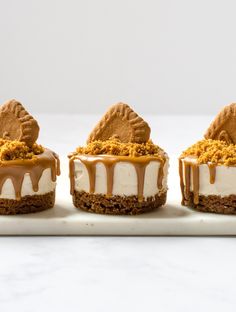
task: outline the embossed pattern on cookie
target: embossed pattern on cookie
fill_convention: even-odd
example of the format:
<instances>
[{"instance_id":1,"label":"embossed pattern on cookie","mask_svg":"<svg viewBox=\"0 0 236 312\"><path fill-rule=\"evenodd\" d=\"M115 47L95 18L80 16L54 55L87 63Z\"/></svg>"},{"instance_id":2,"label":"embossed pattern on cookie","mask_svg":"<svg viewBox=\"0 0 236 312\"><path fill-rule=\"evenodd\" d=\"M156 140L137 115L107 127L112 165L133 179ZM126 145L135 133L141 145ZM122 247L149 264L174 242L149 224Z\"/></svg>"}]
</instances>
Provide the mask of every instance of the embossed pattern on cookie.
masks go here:
<instances>
[{"instance_id":1,"label":"embossed pattern on cookie","mask_svg":"<svg viewBox=\"0 0 236 312\"><path fill-rule=\"evenodd\" d=\"M139 116L126 104L122 103L114 104L103 117L91 133L88 138L87 143L97 140L105 141L111 138L118 138L122 142L126 143L130 142L137 143L144 143L148 141L150 136L150 128L148 124Z\"/></svg>"},{"instance_id":2,"label":"embossed pattern on cookie","mask_svg":"<svg viewBox=\"0 0 236 312\"><path fill-rule=\"evenodd\" d=\"M207 139L211 139L220 140L224 141L229 144L236 144L236 103L227 106L223 108L223 110L218 114L213 122L212 122L204 136Z\"/></svg>"},{"instance_id":3,"label":"embossed pattern on cookie","mask_svg":"<svg viewBox=\"0 0 236 312\"><path fill-rule=\"evenodd\" d=\"M25 110L21 103L20 103L15 100L11 100L3 104L0 108L0 137L5 139L22 141L26 143L28 146L32 146L38 138L39 128L37 121Z\"/></svg>"}]
</instances>

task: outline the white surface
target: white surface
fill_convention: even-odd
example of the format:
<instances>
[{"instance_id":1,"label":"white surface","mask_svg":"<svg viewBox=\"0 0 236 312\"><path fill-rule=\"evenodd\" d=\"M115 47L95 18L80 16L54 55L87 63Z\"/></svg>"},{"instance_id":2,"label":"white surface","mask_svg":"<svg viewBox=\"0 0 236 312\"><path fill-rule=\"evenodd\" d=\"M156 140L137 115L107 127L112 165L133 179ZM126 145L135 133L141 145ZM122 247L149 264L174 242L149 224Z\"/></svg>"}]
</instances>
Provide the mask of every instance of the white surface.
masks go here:
<instances>
[{"instance_id":1,"label":"white surface","mask_svg":"<svg viewBox=\"0 0 236 312\"><path fill-rule=\"evenodd\" d=\"M38 191L36 193L33 189L32 182L29 173L25 173L22 185L21 196L33 195L37 195L49 193L55 189L56 182L53 182L51 176L51 169L49 168L44 170L41 177L39 181L38 187L39 187ZM9 178L4 182L0 196L0 198L9 199L14 199L16 198L15 193L15 189L13 185L12 180Z\"/></svg>"},{"instance_id":2,"label":"white surface","mask_svg":"<svg viewBox=\"0 0 236 312\"><path fill-rule=\"evenodd\" d=\"M235 20L236 2L232 0L200 0L196 1L182 0L86 0L49 0L32 1L26 0L1 1L0 18L0 37L1 41L0 60L0 103L11 97L19 99L33 112L89 113L102 112L110 105L118 101L127 102L136 107L137 112L172 114L195 113L216 113L222 106L236 100L235 78L236 74L236 61Z\"/></svg>"},{"instance_id":3,"label":"white surface","mask_svg":"<svg viewBox=\"0 0 236 312\"><path fill-rule=\"evenodd\" d=\"M0 305L1 311L8 312L16 311L21 312L49 312L53 311L60 312L68 311L72 312L85 311L107 312L134 311L191 311L195 312L204 311L235 311L235 282L236 274L234 269L236 257L235 238L225 237L95 237L0 237ZM153 136L169 153L171 158L199 138L209 123L211 117L162 117L154 116L148 119L153 131ZM74 116L70 118L63 116L39 116L41 127L41 142L61 154L65 154L74 149L76 142L83 143L87 134L86 130L91 126L95 117ZM178 189L178 185L170 184L170 189L174 188ZM170 177L175 172L174 168L170 168Z\"/></svg>"},{"instance_id":4,"label":"white surface","mask_svg":"<svg viewBox=\"0 0 236 312\"><path fill-rule=\"evenodd\" d=\"M113 188L112 193L113 195L128 196L137 195L137 175L134 165L127 162L121 162L116 164L114 169ZM162 189L158 190L157 184L158 174L160 166L160 161L152 161L146 166L145 173L143 197L155 196L159 191L168 189L167 188L168 159L164 166L164 174L163 178ZM75 174L74 172L75 182L75 190L89 192L90 188L89 175L88 171L86 167L79 159L75 159L74 162ZM107 194L107 176L106 169L103 163L99 162L96 165L96 170L95 193L103 194Z\"/></svg>"},{"instance_id":5,"label":"white surface","mask_svg":"<svg viewBox=\"0 0 236 312\"><path fill-rule=\"evenodd\" d=\"M212 185L210 182L210 176L209 169L208 165L204 164L203 164L199 166L199 194L209 196L207 195L228 196L234 194L236 194L236 167L220 166L216 166L216 176L215 181ZM191 169L191 182L190 189L193 190L193 173ZM186 156L185 160L192 162L196 162L197 161ZM183 176L184 178L183 180L185 185L185 176ZM184 169L183 167L183 171L184 173Z\"/></svg>"}]
</instances>

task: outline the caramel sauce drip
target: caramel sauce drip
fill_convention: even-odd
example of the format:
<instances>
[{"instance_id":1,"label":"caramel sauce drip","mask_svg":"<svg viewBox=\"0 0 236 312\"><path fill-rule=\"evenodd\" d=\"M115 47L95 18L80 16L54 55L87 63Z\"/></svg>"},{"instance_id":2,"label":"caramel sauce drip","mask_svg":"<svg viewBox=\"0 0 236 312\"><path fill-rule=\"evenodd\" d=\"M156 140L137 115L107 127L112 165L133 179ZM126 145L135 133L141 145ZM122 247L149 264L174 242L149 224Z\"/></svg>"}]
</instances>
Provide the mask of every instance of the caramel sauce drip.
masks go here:
<instances>
[{"instance_id":1,"label":"caramel sauce drip","mask_svg":"<svg viewBox=\"0 0 236 312\"><path fill-rule=\"evenodd\" d=\"M191 173L190 169L191 163L184 162L184 166L185 182L185 192L184 190L185 197L188 201L189 200L190 194L190 189L191 177Z\"/></svg>"},{"instance_id":2,"label":"caramel sauce drip","mask_svg":"<svg viewBox=\"0 0 236 312\"><path fill-rule=\"evenodd\" d=\"M145 175L146 167L148 163L143 163L145 164L139 163L135 163L134 166L136 171L138 184L137 183L138 187L137 191L138 195L138 200L141 201L143 200L143 196L144 184Z\"/></svg>"},{"instance_id":3,"label":"caramel sauce drip","mask_svg":"<svg viewBox=\"0 0 236 312\"><path fill-rule=\"evenodd\" d=\"M199 165L197 164L193 164L191 167L193 174L193 188L194 200L194 204L196 204L196 206L199 202Z\"/></svg>"},{"instance_id":4,"label":"caramel sauce drip","mask_svg":"<svg viewBox=\"0 0 236 312\"><path fill-rule=\"evenodd\" d=\"M107 195L108 197L112 196L113 187L114 177L114 172L115 164L112 160L111 162L108 161L105 165L107 176Z\"/></svg>"},{"instance_id":5,"label":"caramel sauce drip","mask_svg":"<svg viewBox=\"0 0 236 312\"><path fill-rule=\"evenodd\" d=\"M180 181L180 185L182 197L181 205L182 204L183 206L184 202L184 188L183 173L183 168L182 159L179 159L179 171Z\"/></svg>"},{"instance_id":6,"label":"caramel sauce drip","mask_svg":"<svg viewBox=\"0 0 236 312\"><path fill-rule=\"evenodd\" d=\"M55 157L56 161L56 175L59 176L60 176L61 172L60 167L60 160L58 155L54 152L52 152L54 157Z\"/></svg>"},{"instance_id":7,"label":"caramel sauce drip","mask_svg":"<svg viewBox=\"0 0 236 312\"><path fill-rule=\"evenodd\" d=\"M208 164L210 179L210 184L214 184L215 183L216 173L216 165L214 164Z\"/></svg>"},{"instance_id":8,"label":"caramel sauce drip","mask_svg":"<svg viewBox=\"0 0 236 312\"><path fill-rule=\"evenodd\" d=\"M74 195L75 185L75 174L74 176L75 170L74 161L71 160L73 159L70 159L69 164L69 170L70 186L70 194L73 195Z\"/></svg>"},{"instance_id":9,"label":"caramel sauce drip","mask_svg":"<svg viewBox=\"0 0 236 312\"><path fill-rule=\"evenodd\" d=\"M157 185L158 189L161 189L163 185L164 171L164 167L166 160L166 159L161 162L160 163L159 171L158 172Z\"/></svg>"},{"instance_id":10,"label":"caramel sauce drip","mask_svg":"<svg viewBox=\"0 0 236 312\"><path fill-rule=\"evenodd\" d=\"M163 179L164 175L164 167L165 161L161 161L160 159L153 156L146 157L136 157L116 156L98 155L94 156L80 155L69 156L70 160L70 175L71 195L75 194L74 193L75 187L74 164L74 160L77 159L81 161L85 166L88 172L89 176L90 189L90 193L95 193L96 173L96 165L99 161L104 165L106 169L107 179L107 197L112 196L114 175L114 171L116 163L121 162L125 162L132 163L135 169L137 177L137 188L138 200L141 201L143 200L143 196L145 175L147 165L152 161L155 161L160 163L159 171L158 172L157 185L158 189L162 188Z\"/></svg>"},{"instance_id":11,"label":"caramel sauce drip","mask_svg":"<svg viewBox=\"0 0 236 312\"><path fill-rule=\"evenodd\" d=\"M29 173L32 184L32 187L35 192L37 192L39 188L39 181L41 177L44 170L50 167L51 171L51 175L52 181L56 182L56 175L60 175L60 164L58 156L53 152L47 149L42 153L31 159L19 160L2 161L0 164L0 195L2 192L2 188L4 184L7 179L11 179L14 187L16 200L21 200L21 192L25 174Z\"/></svg>"}]
</instances>

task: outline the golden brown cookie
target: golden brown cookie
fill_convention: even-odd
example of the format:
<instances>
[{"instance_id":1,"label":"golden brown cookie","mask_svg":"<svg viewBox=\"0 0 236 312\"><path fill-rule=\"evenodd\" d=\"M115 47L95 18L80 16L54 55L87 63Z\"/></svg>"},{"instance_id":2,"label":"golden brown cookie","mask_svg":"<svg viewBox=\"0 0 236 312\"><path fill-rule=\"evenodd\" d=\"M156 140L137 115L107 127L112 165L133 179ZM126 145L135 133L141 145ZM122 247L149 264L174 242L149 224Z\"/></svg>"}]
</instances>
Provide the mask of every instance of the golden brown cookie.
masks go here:
<instances>
[{"instance_id":1,"label":"golden brown cookie","mask_svg":"<svg viewBox=\"0 0 236 312\"><path fill-rule=\"evenodd\" d=\"M39 128L37 121L25 110L21 103L20 103L15 100L11 100L3 104L0 108L0 137L5 139L22 141L26 143L28 146L32 146L38 138Z\"/></svg>"},{"instance_id":2,"label":"golden brown cookie","mask_svg":"<svg viewBox=\"0 0 236 312\"><path fill-rule=\"evenodd\" d=\"M204 136L206 139L210 139L221 140L227 142L228 144L233 143L231 144L236 144L236 103L227 106L223 108L223 110L217 115L215 119L211 124Z\"/></svg>"},{"instance_id":3,"label":"golden brown cookie","mask_svg":"<svg viewBox=\"0 0 236 312\"><path fill-rule=\"evenodd\" d=\"M97 140L105 141L111 138L118 138L122 142L126 143L130 142L137 143L143 143L148 141L150 136L150 128L148 124L140 117L126 104L122 103L114 104L103 117L91 133L88 138L87 143Z\"/></svg>"}]
</instances>

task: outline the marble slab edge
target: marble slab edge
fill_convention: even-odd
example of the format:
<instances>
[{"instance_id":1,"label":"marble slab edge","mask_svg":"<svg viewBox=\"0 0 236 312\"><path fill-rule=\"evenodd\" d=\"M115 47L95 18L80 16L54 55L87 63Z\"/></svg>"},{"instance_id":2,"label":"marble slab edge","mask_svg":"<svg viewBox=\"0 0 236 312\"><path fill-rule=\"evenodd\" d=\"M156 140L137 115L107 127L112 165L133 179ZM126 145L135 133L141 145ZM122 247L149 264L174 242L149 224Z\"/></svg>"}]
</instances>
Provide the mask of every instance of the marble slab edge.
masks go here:
<instances>
[{"instance_id":1,"label":"marble slab edge","mask_svg":"<svg viewBox=\"0 0 236 312\"><path fill-rule=\"evenodd\" d=\"M88 213L71 207L67 209L62 209L62 207L56 207L50 210L35 214L16 216L0 216L0 236L10 236L20 235L25 236L37 235L48 236L65 236L69 235L76 236L91 236L95 235L102 236L193 236L231 236L236 235L236 216L220 215L196 212L185 207L175 205L173 203L167 205L156 211L138 216L107 216Z\"/></svg>"}]
</instances>

